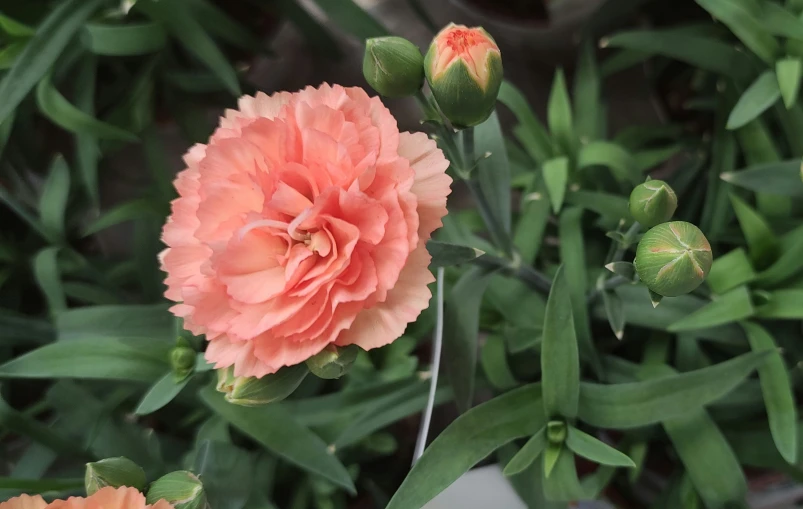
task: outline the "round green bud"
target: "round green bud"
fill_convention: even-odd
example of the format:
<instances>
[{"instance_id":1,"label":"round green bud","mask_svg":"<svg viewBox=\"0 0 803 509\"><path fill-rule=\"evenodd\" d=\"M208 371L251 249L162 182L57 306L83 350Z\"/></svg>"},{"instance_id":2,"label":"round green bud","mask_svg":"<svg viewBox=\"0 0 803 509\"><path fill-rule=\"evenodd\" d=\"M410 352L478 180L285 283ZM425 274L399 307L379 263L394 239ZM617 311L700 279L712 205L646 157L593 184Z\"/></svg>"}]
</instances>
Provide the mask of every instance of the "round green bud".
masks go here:
<instances>
[{"instance_id":1,"label":"round green bud","mask_svg":"<svg viewBox=\"0 0 803 509\"><path fill-rule=\"evenodd\" d=\"M123 486L132 487L140 491L144 489L146 482L146 475L143 469L132 461L124 457L106 458L96 462L87 463L85 471L85 487L87 495L91 495L103 488L110 486L116 488Z\"/></svg>"},{"instance_id":2,"label":"round green bud","mask_svg":"<svg viewBox=\"0 0 803 509\"><path fill-rule=\"evenodd\" d=\"M218 380L216 389L225 395L225 399L230 403L242 406L257 406L277 402L285 399L297 388L307 375L309 371L304 364L284 367L275 373L258 378L254 377L238 377L234 376L232 367L217 370Z\"/></svg>"},{"instance_id":3,"label":"round green bud","mask_svg":"<svg viewBox=\"0 0 803 509\"><path fill-rule=\"evenodd\" d=\"M632 216L636 221L647 227L652 227L671 219L677 207L678 202L676 193L666 182L659 180L651 180L634 187L629 200L629 209Z\"/></svg>"},{"instance_id":4,"label":"round green bud","mask_svg":"<svg viewBox=\"0 0 803 509\"><path fill-rule=\"evenodd\" d=\"M169 352L171 368L175 376L178 381L182 380L192 373L194 369L196 361L196 353L183 338L179 338L177 345Z\"/></svg>"},{"instance_id":5,"label":"round green bud","mask_svg":"<svg viewBox=\"0 0 803 509\"><path fill-rule=\"evenodd\" d=\"M701 284L711 269L713 258L710 244L699 228L692 224L680 221L658 224L645 233L639 243L634 263L640 279L652 292L665 297L673 297L691 292Z\"/></svg>"},{"instance_id":6,"label":"round green bud","mask_svg":"<svg viewBox=\"0 0 803 509\"><path fill-rule=\"evenodd\" d=\"M555 444L561 444L565 441L567 433L566 424L561 421L549 421L547 424L547 431L546 431L548 442Z\"/></svg>"},{"instance_id":7,"label":"round green bud","mask_svg":"<svg viewBox=\"0 0 803 509\"><path fill-rule=\"evenodd\" d=\"M355 345L351 345L344 347L339 347L331 345L306 361L307 366L312 373L320 378L327 379L333 379L340 378L348 372L355 361L359 352L359 348Z\"/></svg>"},{"instance_id":8,"label":"round green bud","mask_svg":"<svg viewBox=\"0 0 803 509\"><path fill-rule=\"evenodd\" d=\"M160 500L164 500L171 504L175 509L208 509L209 505L200 479L189 471L176 471L165 475L152 483L148 490L146 498L148 504L152 505Z\"/></svg>"},{"instance_id":9,"label":"round green bud","mask_svg":"<svg viewBox=\"0 0 803 509\"><path fill-rule=\"evenodd\" d=\"M464 128L478 125L486 120L494 110L496 101L503 78L503 69L500 49L491 36L481 27L470 28L460 25L450 24L435 36L425 57L424 67L428 83L441 111L456 128Z\"/></svg>"},{"instance_id":10,"label":"round green bud","mask_svg":"<svg viewBox=\"0 0 803 509\"><path fill-rule=\"evenodd\" d=\"M404 38L392 36L367 39L363 63L363 75L370 86L381 95L393 98L411 96L421 89L424 81L424 61L420 50L412 43Z\"/></svg>"}]
</instances>

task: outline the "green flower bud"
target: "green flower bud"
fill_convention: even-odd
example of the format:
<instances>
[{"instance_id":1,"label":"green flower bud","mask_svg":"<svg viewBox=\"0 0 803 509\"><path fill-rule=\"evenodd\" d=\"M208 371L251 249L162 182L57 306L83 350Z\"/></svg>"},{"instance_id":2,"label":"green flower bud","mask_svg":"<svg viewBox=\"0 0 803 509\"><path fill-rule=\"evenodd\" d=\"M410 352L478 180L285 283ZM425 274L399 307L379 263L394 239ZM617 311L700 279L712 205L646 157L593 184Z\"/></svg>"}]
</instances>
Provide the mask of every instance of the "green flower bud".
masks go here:
<instances>
[{"instance_id":1,"label":"green flower bud","mask_svg":"<svg viewBox=\"0 0 803 509\"><path fill-rule=\"evenodd\" d=\"M458 128L463 128L477 125L485 121L493 111L503 77L501 53L493 38L481 27L470 28L460 25L450 24L435 36L425 57L425 73L432 92L443 114Z\"/></svg>"},{"instance_id":2,"label":"green flower bud","mask_svg":"<svg viewBox=\"0 0 803 509\"><path fill-rule=\"evenodd\" d=\"M647 227L651 227L670 220L677 208L678 199L675 192L668 184L660 180L650 180L635 187L630 195L629 204L629 209L632 216L636 221Z\"/></svg>"},{"instance_id":3,"label":"green flower bud","mask_svg":"<svg viewBox=\"0 0 803 509\"><path fill-rule=\"evenodd\" d=\"M661 296L672 297L688 293L697 288L704 280L711 268L713 260L710 244L699 228L692 224L680 221L658 224L645 233L638 245L634 263L640 278L650 290Z\"/></svg>"},{"instance_id":4,"label":"green flower bud","mask_svg":"<svg viewBox=\"0 0 803 509\"><path fill-rule=\"evenodd\" d=\"M232 367L217 370L218 378L217 390L225 394L225 398L229 403L245 406L257 406L280 401L288 397L302 382L309 372L308 368L303 364L285 367L277 372L260 378L252 377L234 377Z\"/></svg>"},{"instance_id":5,"label":"green flower bud","mask_svg":"<svg viewBox=\"0 0 803 509\"><path fill-rule=\"evenodd\" d=\"M85 487L87 495L91 495L102 488L110 486L116 488L123 486L132 487L140 491L144 489L146 482L146 476L144 470L132 461L124 457L116 457L101 460L96 462L87 463L85 471Z\"/></svg>"},{"instance_id":6,"label":"green flower bud","mask_svg":"<svg viewBox=\"0 0 803 509\"><path fill-rule=\"evenodd\" d=\"M549 421L547 424L547 438L550 443L557 444L561 444L565 441L567 434L566 424L561 421Z\"/></svg>"},{"instance_id":7,"label":"green flower bud","mask_svg":"<svg viewBox=\"0 0 803 509\"><path fill-rule=\"evenodd\" d=\"M392 98L409 96L414 94L421 89L424 81L424 61L420 50L411 42L401 37L390 36L367 39L363 63L363 75L370 86L381 95Z\"/></svg>"},{"instance_id":8,"label":"green flower bud","mask_svg":"<svg viewBox=\"0 0 803 509\"><path fill-rule=\"evenodd\" d=\"M345 347L339 347L331 345L306 361L306 364L311 372L320 378L327 379L334 379L339 378L347 373L356 359L360 349L354 345L350 345Z\"/></svg>"},{"instance_id":9,"label":"green flower bud","mask_svg":"<svg viewBox=\"0 0 803 509\"><path fill-rule=\"evenodd\" d=\"M176 471L165 475L152 483L149 488L146 498L148 505L154 504L160 500L164 500L171 504L175 509L208 509L209 505L201 482L198 477L188 471Z\"/></svg>"},{"instance_id":10,"label":"green flower bud","mask_svg":"<svg viewBox=\"0 0 803 509\"><path fill-rule=\"evenodd\" d=\"M181 381L192 373L194 369L196 361L196 352L189 344L186 339L179 337L175 347L170 352L170 361L171 367L177 381Z\"/></svg>"}]
</instances>

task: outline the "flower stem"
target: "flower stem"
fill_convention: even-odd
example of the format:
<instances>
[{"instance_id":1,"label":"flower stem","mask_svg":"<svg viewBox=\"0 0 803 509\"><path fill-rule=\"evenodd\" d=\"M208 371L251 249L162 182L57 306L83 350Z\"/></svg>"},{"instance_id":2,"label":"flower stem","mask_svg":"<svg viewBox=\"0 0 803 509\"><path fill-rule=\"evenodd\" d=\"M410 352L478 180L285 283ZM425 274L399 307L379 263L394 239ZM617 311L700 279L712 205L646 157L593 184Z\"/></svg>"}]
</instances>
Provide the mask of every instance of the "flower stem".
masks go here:
<instances>
[{"instance_id":1,"label":"flower stem","mask_svg":"<svg viewBox=\"0 0 803 509\"><path fill-rule=\"evenodd\" d=\"M473 262L478 265L495 269L500 269L504 274L518 278L523 282L535 290L547 296L551 289L551 280L545 275L528 265L521 263L520 259L517 261L486 254L475 259Z\"/></svg>"},{"instance_id":2,"label":"flower stem","mask_svg":"<svg viewBox=\"0 0 803 509\"><path fill-rule=\"evenodd\" d=\"M624 243L620 244L616 251L614 253L612 261L613 262L621 261L629 248L632 244L641 229L641 224L635 221L624 235Z\"/></svg>"}]
</instances>

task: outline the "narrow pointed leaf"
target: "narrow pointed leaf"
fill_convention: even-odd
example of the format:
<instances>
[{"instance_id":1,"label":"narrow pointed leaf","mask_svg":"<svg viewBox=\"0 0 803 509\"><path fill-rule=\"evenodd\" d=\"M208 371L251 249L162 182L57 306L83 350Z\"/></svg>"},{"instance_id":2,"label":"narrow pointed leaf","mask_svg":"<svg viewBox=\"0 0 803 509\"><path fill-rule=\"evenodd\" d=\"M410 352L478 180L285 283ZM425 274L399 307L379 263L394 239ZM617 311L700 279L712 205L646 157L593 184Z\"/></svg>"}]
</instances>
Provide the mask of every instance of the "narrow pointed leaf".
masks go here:
<instances>
[{"instance_id":1,"label":"narrow pointed leaf","mask_svg":"<svg viewBox=\"0 0 803 509\"><path fill-rule=\"evenodd\" d=\"M738 286L752 282L757 276L754 270L751 262L743 248L737 248L724 255L717 258L714 261L706 281L711 290L716 293L721 295Z\"/></svg>"},{"instance_id":2,"label":"narrow pointed leaf","mask_svg":"<svg viewBox=\"0 0 803 509\"><path fill-rule=\"evenodd\" d=\"M735 194L731 194L730 199L746 241L751 258L757 268L763 268L773 261L777 255L778 249L778 240L766 220L749 205Z\"/></svg>"},{"instance_id":3,"label":"narrow pointed leaf","mask_svg":"<svg viewBox=\"0 0 803 509\"><path fill-rule=\"evenodd\" d=\"M752 2L747 2L743 0L696 0L696 2L713 16L728 27L741 41L748 48L764 61L772 64L780 51L780 46L774 37L767 31L759 20L760 10L755 2L757 12L753 12L748 6L752 6Z\"/></svg>"},{"instance_id":4,"label":"narrow pointed leaf","mask_svg":"<svg viewBox=\"0 0 803 509\"><path fill-rule=\"evenodd\" d=\"M55 314L66 309L66 300L61 280L61 275L58 264L58 255L60 248L55 246L42 249L37 253L33 260L33 265L34 277L46 300L51 314Z\"/></svg>"},{"instance_id":5,"label":"narrow pointed leaf","mask_svg":"<svg viewBox=\"0 0 803 509\"><path fill-rule=\"evenodd\" d=\"M758 275L757 286L767 288L771 288L779 285L783 283L791 277L799 273L803 268L803 229L798 228L785 236L782 243L780 255L774 263Z\"/></svg>"},{"instance_id":6,"label":"narrow pointed leaf","mask_svg":"<svg viewBox=\"0 0 803 509\"><path fill-rule=\"evenodd\" d=\"M781 37L786 37L800 41L803 41L803 25L795 14L783 6L772 2L761 4L763 14L761 17L762 24L766 31L773 35Z\"/></svg>"},{"instance_id":7,"label":"narrow pointed leaf","mask_svg":"<svg viewBox=\"0 0 803 509\"><path fill-rule=\"evenodd\" d=\"M611 329L616 337L621 340L623 338L625 323L624 305L620 296L615 292L606 290L602 292L603 305L604 305L606 316Z\"/></svg>"},{"instance_id":8,"label":"narrow pointed leaf","mask_svg":"<svg viewBox=\"0 0 803 509\"><path fill-rule=\"evenodd\" d=\"M568 428L568 432L565 445L576 454L599 464L604 465L627 467L634 468L635 464L628 456L596 438L570 425Z\"/></svg>"},{"instance_id":9,"label":"narrow pointed leaf","mask_svg":"<svg viewBox=\"0 0 803 509\"><path fill-rule=\"evenodd\" d=\"M621 196L603 192L589 191L584 191L580 190L568 192L565 197L565 202L575 206L584 208L592 211L606 218L616 220L629 217L628 206L628 200Z\"/></svg>"},{"instance_id":10,"label":"narrow pointed leaf","mask_svg":"<svg viewBox=\"0 0 803 509\"><path fill-rule=\"evenodd\" d=\"M43 187L39 202L39 213L41 224L54 236L60 238L64 237L65 231L66 208L70 189L70 172L66 162L63 157L59 155L52 162L47 179Z\"/></svg>"},{"instance_id":11,"label":"narrow pointed leaf","mask_svg":"<svg viewBox=\"0 0 803 509\"><path fill-rule=\"evenodd\" d=\"M58 433L54 430L22 412L18 411L10 406L6 401L0 398L0 425L4 429L28 438L37 443L42 445L55 452L65 456L86 457L86 452L76 443Z\"/></svg>"},{"instance_id":12,"label":"narrow pointed leaf","mask_svg":"<svg viewBox=\"0 0 803 509\"><path fill-rule=\"evenodd\" d=\"M85 133L76 133L75 165L86 194L89 198L92 205L95 209L99 208L100 202L98 180L98 170L100 155L98 140L95 136ZM81 61L76 77L74 98L76 109L93 118L95 114L96 85L97 79L97 58L88 55Z\"/></svg>"},{"instance_id":13,"label":"narrow pointed leaf","mask_svg":"<svg viewBox=\"0 0 803 509\"><path fill-rule=\"evenodd\" d=\"M562 444L549 442L543 455L543 466L545 479L549 478L553 471L557 462L561 455L563 448Z\"/></svg>"},{"instance_id":14,"label":"narrow pointed leaf","mask_svg":"<svg viewBox=\"0 0 803 509\"><path fill-rule=\"evenodd\" d=\"M643 178L634 158L629 152L618 144L601 141L597 141L583 145L578 152L577 168L591 168L597 166L601 166L609 168L614 177L618 182L636 184L641 182Z\"/></svg>"},{"instance_id":15,"label":"narrow pointed leaf","mask_svg":"<svg viewBox=\"0 0 803 509\"><path fill-rule=\"evenodd\" d=\"M787 108L791 108L796 102L800 86L801 72L803 69L803 61L799 58L790 58L779 59L776 63L776 73L780 90L784 103ZM803 23L799 23L802 29Z\"/></svg>"},{"instance_id":16,"label":"narrow pointed leaf","mask_svg":"<svg viewBox=\"0 0 803 509\"><path fill-rule=\"evenodd\" d=\"M487 379L491 386L500 391L506 391L519 385L508 362L507 354L504 340L501 335L491 335L486 339L485 343L482 347L480 357L480 363Z\"/></svg>"},{"instance_id":17,"label":"narrow pointed leaf","mask_svg":"<svg viewBox=\"0 0 803 509\"><path fill-rule=\"evenodd\" d=\"M743 285L730 290L721 296L715 296L713 301L686 317L670 325L668 329L671 332L681 332L709 328L742 320L753 315L755 311L752 302L751 296L747 286Z\"/></svg>"},{"instance_id":18,"label":"narrow pointed leaf","mask_svg":"<svg viewBox=\"0 0 803 509\"><path fill-rule=\"evenodd\" d=\"M797 459L797 409L787 368L784 363L783 358L773 338L764 328L757 324L748 322L742 324L753 352L771 351L766 362L757 368L771 433L776 447L783 458L790 464L795 464Z\"/></svg>"},{"instance_id":19,"label":"narrow pointed leaf","mask_svg":"<svg viewBox=\"0 0 803 509\"><path fill-rule=\"evenodd\" d=\"M161 378L155 382L141 400L134 412L137 415L146 415L154 412L165 406L172 401L191 380L189 376L178 382L176 382L174 374L170 371Z\"/></svg>"},{"instance_id":20,"label":"narrow pointed leaf","mask_svg":"<svg viewBox=\"0 0 803 509\"><path fill-rule=\"evenodd\" d=\"M574 78L573 96L575 109L574 125L576 126L576 132L580 139L586 142L597 139L602 136L600 130L603 120L601 116L601 82L596 60L594 46L590 38L580 45L578 61Z\"/></svg>"},{"instance_id":21,"label":"narrow pointed leaf","mask_svg":"<svg viewBox=\"0 0 803 509\"><path fill-rule=\"evenodd\" d=\"M756 192L789 196L803 196L803 180L801 176L801 159L794 159L786 161L773 162L750 167L739 171L724 173L720 176L723 180L735 186L741 187Z\"/></svg>"},{"instance_id":22,"label":"narrow pointed leaf","mask_svg":"<svg viewBox=\"0 0 803 509\"><path fill-rule=\"evenodd\" d=\"M527 469L541 454L547 446L546 432L546 428L542 428L528 440L525 444L508 463L505 467L503 472L505 476L513 476Z\"/></svg>"},{"instance_id":23,"label":"narrow pointed leaf","mask_svg":"<svg viewBox=\"0 0 803 509\"><path fill-rule=\"evenodd\" d=\"M0 82L0 96L3 100L0 104L0 124L8 117L50 69L78 30L82 27L85 22L105 0L67 0L52 9L39 25L36 32L16 59L12 67Z\"/></svg>"},{"instance_id":24,"label":"narrow pointed leaf","mask_svg":"<svg viewBox=\"0 0 803 509\"><path fill-rule=\"evenodd\" d=\"M642 382L608 385L589 383L581 383L578 419L593 426L605 428L625 429L650 425L685 414L693 409L698 408L718 399L738 386L748 375L765 361L767 353L752 353L742 355L711 367L659 379Z\"/></svg>"},{"instance_id":25,"label":"narrow pointed leaf","mask_svg":"<svg viewBox=\"0 0 803 509\"><path fill-rule=\"evenodd\" d=\"M385 509L419 509L495 450L516 439L534 434L546 424L540 393L540 384L532 384L508 392L470 410L456 419L433 441L413 468Z\"/></svg>"},{"instance_id":26,"label":"narrow pointed leaf","mask_svg":"<svg viewBox=\"0 0 803 509\"><path fill-rule=\"evenodd\" d=\"M550 215L550 205L542 175L535 174L531 183L522 199L520 208L521 212L514 231L513 241L521 256L524 263L533 264L542 245L542 241Z\"/></svg>"},{"instance_id":27,"label":"narrow pointed leaf","mask_svg":"<svg viewBox=\"0 0 803 509\"><path fill-rule=\"evenodd\" d=\"M730 114L727 121L727 129L734 130L744 126L755 119L775 103L781 95L777 77L773 71L768 70L761 74L745 91L739 99Z\"/></svg>"},{"instance_id":28,"label":"narrow pointed leaf","mask_svg":"<svg viewBox=\"0 0 803 509\"><path fill-rule=\"evenodd\" d=\"M605 266L606 269L615 274L623 277L629 280L635 281L637 276L634 264L631 262L626 262L620 261L610 263Z\"/></svg>"},{"instance_id":29,"label":"narrow pointed leaf","mask_svg":"<svg viewBox=\"0 0 803 509\"><path fill-rule=\"evenodd\" d=\"M519 122L522 129L526 134L525 138L529 143L523 143L525 149L536 163L543 163L552 156L552 143L546 130L529 105L525 96L509 81L503 81L498 96L498 100L510 109Z\"/></svg>"},{"instance_id":30,"label":"narrow pointed leaf","mask_svg":"<svg viewBox=\"0 0 803 509\"><path fill-rule=\"evenodd\" d=\"M316 474L353 493L355 492L353 481L345 468L336 457L327 448L327 444L307 428L298 423L280 404L273 404L256 407L246 407L230 404L211 385L199 392L203 402L218 415L235 427L261 444L269 450L310 473Z\"/></svg>"},{"instance_id":31,"label":"narrow pointed leaf","mask_svg":"<svg viewBox=\"0 0 803 509\"><path fill-rule=\"evenodd\" d=\"M569 172L569 160L565 157L560 157L543 163L542 170L543 177L549 197L552 209L555 214L559 213L562 207L567 188Z\"/></svg>"},{"instance_id":32,"label":"narrow pointed leaf","mask_svg":"<svg viewBox=\"0 0 803 509\"><path fill-rule=\"evenodd\" d=\"M477 161L477 166L475 173L487 199L497 222L506 232L510 232L511 224L510 166L500 123L495 111L486 121L475 127L475 157Z\"/></svg>"},{"instance_id":33,"label":"narrow pointed leaf","mask_svg":"<svg viewBox=\"0 0 803 509\"><path fill-rule=\"evenodd\" d=\"M803 300L803 290L799 289L786 289L784 290L777 290L770 293L770 299L768 303L758 308L756 314L757 317L768 319L784 319L788 320L803 319L803 306L800 305Z\"/></svg>"},{"instance_id":34,"label":"narrow pointed leaf","mask_svg":"<svg viewBox=\"0 0 803 509\"><path fill-rule=\"evenodd\" d=\"M572 107L565 80L564 72L560 69L556 71L549 98L547 113L549 128L562 155L567 156L574 157L577 141L573 125Z\"/></svg>"},{"instance_id":35,"label":"narrow pointed leaf","mask_svg":"<svg viewBox=\"0 0 803 509\"><path fill-rule=\"evenodd\" d=\"M551 472L546 478L544 482L544 491L547 499L553 501L567 502L582 499L585 493L578 479L574 456L568 448L562 447Z\"/></svg>"},{"instance_id":36,"label":"narrow pointed leaf","mask_svg":"<svg viewBox=\"0 0 803 509\"><path fill-rule=\"evenodd\" d=\"M157 213L154 209L154 205L153 200L143 199L139 199L123 203L106 212L91 223L87 227L83 232L83 236L89 236L113 226L126 222L149 217L158 217Z\"/></svg>"},{"instance_id":37,"label":"narrow pointed leaf","mask_svg":"<svg viewBox=\"0 0 803 509\"><path fill-rule=\"evenodd\" d=\"M385 36L389 34L388 30L372 17L368 13L352 0L316 0L316 4L324 11L332 22L348 33L362 41L368 38Z\"/></svg>"},{"instance_id":38,"label":"narrow pointed leaf","mask_svg":"<svg viewBox=\"0 0 803 509\"><path fill-rule=\"evenodd\" d=\"M545 413L551 417L558 416L573 418L577 415L579 392L579 355L569 287L564 267L560 267L555 276L547 304L541 349L542 388Z\"/></svg>"},{"instance_id":39,"label":"narrow pointed leaf","mask_svg":"<svg viewBox=\"0 0 803 509\"><path fill-rule=\"evenodd\" d=\"M156 52L165 47L167 40L167 34L162 24L155 22L145 22L120 25L96 23L88 23L81 38L84 45L90 51L98 55L111 56L123 56L142 55Z\"/></svg>"}]
</instances>

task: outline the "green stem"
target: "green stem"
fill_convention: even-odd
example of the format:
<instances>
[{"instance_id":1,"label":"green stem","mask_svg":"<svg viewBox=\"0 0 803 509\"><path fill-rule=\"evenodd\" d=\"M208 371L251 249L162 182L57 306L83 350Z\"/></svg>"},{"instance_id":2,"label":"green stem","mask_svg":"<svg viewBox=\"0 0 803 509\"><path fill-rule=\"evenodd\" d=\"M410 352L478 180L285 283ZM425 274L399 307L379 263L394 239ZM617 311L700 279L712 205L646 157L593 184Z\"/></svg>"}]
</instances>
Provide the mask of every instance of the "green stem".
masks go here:
<instances>
[{"instance_id":1,"label":"green stem","mask_svg":"<svg viewBox=\"0 0 803 509\"><path fill-rule=\"evenodd\" d=\"M632 282L631 280L620 275L614 275L614 276L606 280L604 284L590 292L587 298L587 304L593 303L602 293L604 291L612 290L624 284Z\"/></svg>"},{"instance_id":2,"label":"green stem","mask_svg":"<svg viewBox=\"0 0 803 509\"><path fill-rule=\"evenodd\" d=\"M632 244L641 229L641 225L635 221L624 235L624 243L621 244L615 252L613 257L612 262L622 261L625 254L629 248Z\"/></svg>"},{"instance_id":3,"label":"green stem","mask_svg":"<svg viewBox=\"0 0 803 509\"><path fill-rule=\"evenodd\" d=\"M462 131L463 145L464 150L463 153L464 157L463 166L467 173L470 173L475 163L475 145L474 128L470 127Z\"/></svg>"},{"instance_id":4,"label":"green stem","mask_svg":"<svg viewBox=\"0 0 803 509\"><path fill-rule=\"evenodd\" d=\"M507 275L517 278L535 290L547 296L551 289L551 280L545 275L528 265L521 263L520 259L518 261L486 254L475 259L472 263L489 268L498 270Z\"/></svg>"}]
</instances>

